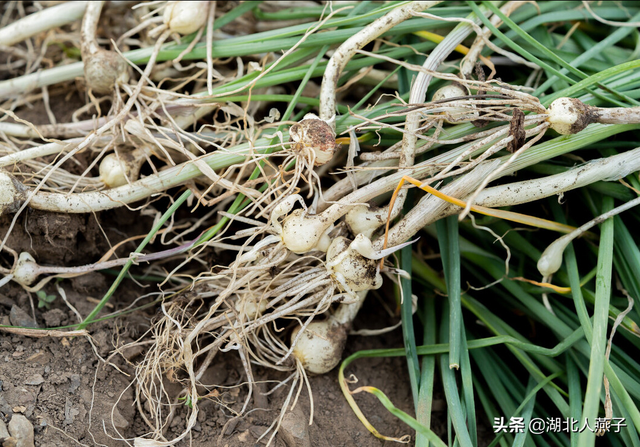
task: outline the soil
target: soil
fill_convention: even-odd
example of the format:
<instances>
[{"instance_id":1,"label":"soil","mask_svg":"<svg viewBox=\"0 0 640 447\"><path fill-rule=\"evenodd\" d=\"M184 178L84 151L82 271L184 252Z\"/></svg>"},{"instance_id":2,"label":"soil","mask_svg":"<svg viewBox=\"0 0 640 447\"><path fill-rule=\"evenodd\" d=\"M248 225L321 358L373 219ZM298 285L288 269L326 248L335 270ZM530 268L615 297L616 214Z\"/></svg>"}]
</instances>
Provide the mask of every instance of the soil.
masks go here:
<instances>
[{"instance_id":1,"label":"soil","mask_svg":"<svg viewBox=\"0 0 640 447\"><path fill-rule=\"evenodd\" d=\"M133 341L148 330L155 308L94 324L90 328L91 337L61 338L32 338L0 332L0 416L7 422L13 413L23 413L35 427L35 445L45 447L81 445L123 446L133 444L132 438L144 435L149 430L133 404L134 394L131 382L135 362L141 359L142 349L132 349L106 360L115 347ZM31 211L20 218L8 241L8 246L20 251L29 251L43 265L80 265L96 261L109 247L105 235L112 245L132 235L141 233L150 223L134 212L122 209L92 215L70 215ZM241 365L240 360L232 354L219 354L202 381L230 387L201 404L197 423L190 438L175 445L234 447L259 444L257 440L276 418L289 388L285 386L269 396L256 393L253 400L254 411L236 420L229 410L241 406L247 391ZM13 283L4 286L0 298L0 321L6 325L12 310L22 309L24 318L34 317L39 327L56 327L76 323L78 318L70 306L85 316L95 307L95 299L103 296L114 278L101 273L62 280L58 285L64 290L69 307L58 297L50 308L38 308L38 298ZM326 375L309 378L314 404L314 422L308 429L308 436L312 446L378 446L386 444L370 434L350 409L338 385L337 369ZM357 360L347 371L356 375L360 383L378 387L403 411L413 415L411 392L405 362L400 358ZM413 431L393 416L372 396L361 393L355 398L370 421L381 433L390 436L414 435ZM380 306L381 299L391 306L392 297L372 296L355 323L355 329L386 327L398 321ZM396 330L380 337L350 336L345 355L363 349L399 347L403 345L400 331ZM143 290L130 280L126 280L103 313L123 308L152 287ZM287 417L306 430L311 408L308 393L303 389L294 412ZM254 377L261 392L270 390L287 376L257 366ZM179 435L184 427L187 407L179 408L166 434L168 439ZM2 216L0 220L0 236L4 237L12 216ZM439 419L436 412L435 430L441 434L445 432L444 413ZM292 441L279 433L272 446L285 446ZM123 245L119 253L124 254L133 250L133 243ZM48 294L58 294L51 282L45 289ZM444 402L441 398L435 407L444 410ZM5 254L3 264L10 264L11 258Z\"/></svg>"}]
</instances>

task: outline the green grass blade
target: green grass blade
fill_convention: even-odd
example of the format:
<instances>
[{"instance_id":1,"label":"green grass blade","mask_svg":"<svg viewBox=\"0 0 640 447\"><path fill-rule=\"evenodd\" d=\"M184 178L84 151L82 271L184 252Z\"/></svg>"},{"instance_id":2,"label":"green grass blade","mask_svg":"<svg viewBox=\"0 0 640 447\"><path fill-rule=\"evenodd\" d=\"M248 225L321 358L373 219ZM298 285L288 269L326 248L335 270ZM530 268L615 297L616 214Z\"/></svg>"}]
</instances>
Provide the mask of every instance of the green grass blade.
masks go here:
<instances>
[{"instance_id":1,"label":"green grass blade","mask_svg":"<svg viewBox=\"0 0 640 447\"><path fill-rule=\"evenodd\" d=\"M575 84L577 82L545 62L536 57L509 38L499 30L486 18L481 14L478 6L472 1L468 1L467 3L482 20L485 26L487 26L495 36L503 41L508 46L522 56L532 62L538 65L542 68L552 73L561 79L571 84ZM495 12L496 8L489 2L483 2L487 6Z\"/></svg>"},{"instance_id":2,"label":"green grass blade","mask_svg":"<svg viewBox=\"0 0 640 447\"><path fill-rule=\"evenodd\" d=\"M531 392L534 390L536 383L532 376L529 377L529 382L527 386L527 395L532 395L525 404L522 410L521 416L524 420L524 426L529 428L529 423L531 420L532 415L535 404L535 398L536 394ZM513 447L522 447L525 445L525 441L529 440L528 444L532 444L534 445L531 439L526 439L529 433L529 429L525 429L524 431L517 433L514 440Z\"/></svg>"},{"instance_id":3,"label":"green grass blade","mask_svg":"<svg viewBox=\"0 0 640 447\"><path fill-rule=\"evenodd\" d=\"M436 358L432 356L422 356L421 368L420 388L416 408L416 418L419 423L430 429L431 421L431 414L435 376ZM436 318L435 301L434 297L418 297L423 301L422 306L424 314L424 335L423 339L424 345L436 345ZM420 433L416 434L416 447L428 447L429 443L428 439Z\"/></svg>"},{"instance_id":4,"label":"green grass blade","mask_svg":"<svg viewBox=\"0 0 640 447\"><path fill-rule=\"evenodd\" d=\"M606 49L614 45L632 32L633 27L620 27L601 41L592 46L572 61L571 60L570 65L577 68L584 63L587 62L595 56L602 53L606 54ZM538 97L543 93L558 79L556 76L552 76L535 91L531 94ZM640 20L640 14L638 14L629 20L633 22ZM567 69L561 70L566 73Z\"/></svg>"},{"instance_id":5,"label":"green grass blade","mask_svg":"<svg viewBox=\"0 0 640 447\"><path fill-rule=\"evenodd\" d=\"M466 421L466 416L461 402L456 379L455 371L449 368L449 354L442 354L440 364L441 376L447 404L447 410L455 431L457 441L461 447L471 447L473 446ZM449 307L446 301L443 307L443 318L440 330L440 336L442 340L447 340L449 332L448 323L448 319Z\"/></svg>"},{"instance_id":6,"label":"green grass blade","mask_svg":"<svg viewBox=\"0 0 640 447\"><path fill-rule=\"evenodd\" d=\"M562 97L573 97L592 86L611 78L617 75L640 67L640 60L634 60L610 68L590 76L564 90L546 96L541 99L541 103L546 106L547 106L556 99Z\"/></svg>"},{"instance_id":7,"label":"green grass blade","mask_svg":"<svg viewBox=\"0 0 640 447\"><path fill-rule=\"evenodd\" d=\"M400 284L402 295L401 314L403 339L406 352L406 356L414 405L417 410L420 381L420 371L417 352L416 351L416 345L412 311L412 280L401 277ZM400 255L401 261L399 266L411 275L411 268L412 246L407 246L402 249Z\"/></svg>"},{"instance_id":8,"label":"green grass blade","mask_svg":"<svg viewBox=\"0 0 640 447\"><path fill-rule=\"evenodd\" d=\"M596 300L594 312L593 334L591 340L591 350L588 381L583 409L583 419L589 421L589 425L593 430L600 403L600 392L602 388L604 353L605 353L612 277L614 226L614 221L610 219L602 224L598 255L598 273L596 279ZM595 445L595 433L590 430L586 430L579 435L578 446L587 447ZM613 209L613 199L609 197L603 197L603 213Z\"/></svg>"},{"instance_id":9,"label":"green grass blade","mask_svg":"<svg viewBox=\"0 0 640 447\"><path fill-rule=\"evenodd\" d=\"M432 431L419 423L413 418L406 413L394 406L384 393L373 387L361 387L361 390L368 392L376 396L383 405L388 411L425 437L436 447L447 447L445 443Z\"/></svg>"},{"instance_id":10,"label":"green grass blade","mask_svg":"<svg viewBox=\"0 0 640 447\"><path fill-rule=\"evenodd\" d=\"M440 220L436 222L436 226L438 234L438 240L444 271L450 308L450 320L449 325L450 329L449 338L451 349L449 356L450 368L459 369L460 361L461 337L464 324L462 317L460 277L461 273L460 266L460 255L458 225L458 217L455 215Z\"/></svg>"},{"instance_id":11,"label":"green grass blade","mask_svg":"<svg viewBox=\"0 0 640 447\"><path fill-rule=\"evenodd\" d=\"M580 421L582 412L582 394L580 384L580 379L579 372L575 363L569 354L567 357L567 377L570 408L570 417L574 420ZM571 431L570 435L571 443L571 447L578 447L578 433Z\"/></svg>"},{"instance_id":12,"label":"green grass blade","mask_svg":"<svg viewBox=\"0 0 640 447\"><path fill-rule=\"evenodd\" d=\"M464 400L466 411L466 417L471 441L474 446L478 445L476 404L474 396L473 375L473 371L472 371L466 335L462 327L461 354L461 373L462 393Z\"/></svg>"},{"instance_id":13,"label":"green grass blade","mask_svg":"<svg viewBox=\"0 0 640 447\"><path fill-rule=\"evenodd\" d=\"M122 268L119 275L114 281L108 291L92 311L78 326L79 330L84 329L91 323L97 315L108 302L111 297L115 292L127 273L129 269L133 264L134 260L130 259ZM191 190L186 190L181 195L161 217L148 234L133 253L140 253L166 222L184 202L191 194Z\"/></svg>"}]
</instances>

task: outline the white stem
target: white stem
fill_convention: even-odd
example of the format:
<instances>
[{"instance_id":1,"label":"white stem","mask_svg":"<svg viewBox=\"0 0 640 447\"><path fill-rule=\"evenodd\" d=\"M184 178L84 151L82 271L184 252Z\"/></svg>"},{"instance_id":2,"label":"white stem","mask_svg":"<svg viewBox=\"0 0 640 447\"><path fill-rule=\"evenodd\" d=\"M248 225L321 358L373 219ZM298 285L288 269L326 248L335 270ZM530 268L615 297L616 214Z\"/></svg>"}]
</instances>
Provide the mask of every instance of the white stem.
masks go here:
<instances>
[{"instance_id":1,"label":"white stem","mask_svg":"<svg viewBox=\"0 0 640 447\"><path fill-rule=\"evenodd\" d=\"M440 65L455 49L474 29L469 23L459 23L431 53L423 65L424 71L419 72L412 86L409 99L409 104L419 104L424 103L429 84L433 76L427 71L436 71ZM417 132L422 115L422 111L419 110L411 112L407 115L400 157L400 167L406 167L413 165L417 140ZM480 19L473 14L471 17L474 22L480 23Z\"/></svg>"},{"instance_id":2,"label":"white stem","mask_svg":"<svg viewBox=\"0 0 640 447\"><path fill-rule=\"evenodd\" d=\"M85 138L75 138L64 141L63 144L57 143L49 143L27 149L9 154L0 158L0 167L3 167L11 165L24 161L59 153L70 148L75 144L79 144L85 140ZM105 143L113 140L113 136L106 136L98 139L98 142Z\"/></svg>"},{"instance_id":3,"label":"white stem","mask_svg":"<svg viewBox=\"0 0 640 447\"><path fill-rule=\"evenodd\" d=\"M0 30L0 46L11 46L28 38L50 29L63 26L82 18L88 2L84 1L73 1L50 7L38 12L29 15L6 26Z\"/></svg>"},{"instance_id":4,"label":"white stem","mask_svg":"<svg viewBox=\"0 0 640 447\"><path fill-rule=\"evenodd\" d=\"M591 162L559 174L538 179L519 182L489 188L481 192L476 200L476 204L487 207L499 207L510 206L530 202L571 190L586 186L598 181L615 181L628 175L633 172L640 170L640 147L631 151ZM419 204L403 219L402 225L398 225L390 231L388 245L393 246L408 239L427 224L444 217L462 212L462 208L447 203L432 196L428 196L421 200ZM443 192L456 197L463 197L467 194L459 195L447 193L446 189L459 182L472 182L477 187L483 179L473 181L480 166L472 172L474 178L463 177L444 188ZM496 160L482 164L482 172L487 173L493 172L497 169ZM374 242L374 248L378 249L382 247L382 237ZM511 170L502 172L502 176L507 175ZM464 185L464 190L474 190Z\"/></svg>"},{"instance_id":5,"label":"white stem","mask_svg":"<svg viewBox=\"0 0 640 447\"><path fill-rule=\"evenodd\" d=\"M99 211L118 207L147 198L153 194L162 192L169 188L179 185L203 174L193 162L186 162L129 184L102 192L95 191L91 192L70 194L42 192L35 193L28 204L31 208L49 211L71 213L83 213ZM234 151L216 152L201 159L215 170L245 161L247 155L251 153L251 146L247 143L237 146ZM267 140L263 139L255 142L255 146L268 144ZM83 149L89 144L85 138L82 145Z\"/></svg>"},{"instance_id":6,"label":"white stem","mask_svg":"<svg viewBox=\"0 0 640 447\"><path fill-rule=\"evenodd\" d=\"M0 279L0 288L9 282L14 277L13 274L9 274Z\"/></svg>"},{"instance_id":7,"label":"white stem","mask_svg":"<svg viewBox=\"0 0 640 447\"><path fill-rule=\"evenodd\" d=\"M357 315L363 304L366 297L368 291L355 292L358 298L356 301L349 304L340 304L332 316L331 315L332 320L339 324L344 325L351 325L351 324Z\"/></svg>"},{"instance_id":8,"label":"white stem","mask_svg":"<svg viewBox=\"0 0 640 447\"><path fill-rule=\"evenodd\" d=\"M594 122L605 124L617 124L640 123L640 107L632 107L628 108L592 108L595 113Z\"/></svg>"},{"instance_id":9,"label":"white stem","mask_svg":"<svg viewBox=\"0 0 640 447\"><path fill-rule=\"evenodd\" d=\"M429 84L433 76L429 71L436 71L439 66L474 29L469 23L459 23L430 54L425 61L423 65L424 71L419 72L412 86L409 99L409 104L417 104L424 103ZM418 130L422 116L421 110L417 110L411 112L407 115L400 154L399 167L410 167L414 164ZM398 212L404 205L407 193L405 189L398 194L395 206L394 212ZM479 23L480 19L474 14L471 14L472 20Z\"/></svg>"},{"instance_id":10,"label":"white stem","mask_svg":"<svg viewBox=\"0 0 640 447\"><path fill-rule=\"evenodd\" d=\"M213 95L213 59L211 55L213 44L213 30L215 15L216 1L211 1L209 7L207 20L206 43L206 49L207 53L206 57L207 67L207 91L209 95Z\"/></svg>"},{"instance_id":11,"label":"white stem","mask_svg":"<svg viewBox=\"0 0 640 447\"><path fill-rule=\"evenodd\" d=\"M455 213L455 211L450 212L451 209L461 211L460 207L455 207L448 203L432 195L427 195L421 199L419 203L403 218L401 222L395 225L388 233L388 246L392 247L399 244L403 243L425 226L445 216ZM470 194L481 184L483 179L497 168L501 164L500 160L492 160L477 166L474 170L450 183L442 188L442 192L450 196L457 197L465 197ZM379 237L374 244L375 250L382 250L384 241L384 237Z\"/></svg>"},{"instance_id":12,"label":"white stem","mask_svg":"<svg viewBox=\"0 0 640 447\"><path fill-rule=\"evenodd\" d=\"M502 172L506 170L515 160L544 136L548 127L548 123L544 123L532 130L536 131L539 128L539 133L533 138L516 151L499 167L493 172L488 175L472 195L468 199L465 209L460 216L461 221L470 211L478 195L485 189L488 184L496 178L500 177Z\"/></svg>"},{"instance_id":13,"label":"white stem","mask_svg":"<svg viewBox=\"0 0 640 447\"><path fill-rule=\"evenodd\" d=\"M96 33L101 12L104 5L104 1L92 1L88 3L82 22L81 29L81 48L82 58L85 63L88 57L97 53L100 49L100 48L96 40Z\"/></svg>"},{"instance_id":14,"label":"white stem","mask_svg":"<svg viewBox=\"0 0 640 447\"><path fill-rule=\"evenodd\" d=\"M335 52L329 61L322 80L320 95L320 118L329 123L335 130L336 89L339 78L344 68L357 51L362 48L385 32L402 22L412 17L412 13L422 11L441 2L439 1L414 1L398 7L376 20L343 43Z\"/></svg>"},{"instance_id":15,"label":"white stem","mask_svg":"<svg viewBox=\"0 0 640 447\"><path fill-rule=\"evenodd\" d=\"M489 188L481 192L476 199L476 204L487 207L498 207L511 206L530 202L589 185L598 181L616 181L632 173L640 170L640 147L611 157L591 161L587 163L561 173L537 179L511 183Z\"/></svg>"},{"instance_id":16,"label":"white stem","mask_svg":"<svg viewBox=\"0 0 640 447\"><path fill-rule=\"evenodd\" d=\"M570 233L559 238L547 247L537 264L538 269L542 275L546 277L551 275L558 271L562 263L562 258L564 250L572 240L580 236L594 226L612 217L640 204L640 197L630 201L609 211L586 223Z\"/></svg>"}]
</instances>

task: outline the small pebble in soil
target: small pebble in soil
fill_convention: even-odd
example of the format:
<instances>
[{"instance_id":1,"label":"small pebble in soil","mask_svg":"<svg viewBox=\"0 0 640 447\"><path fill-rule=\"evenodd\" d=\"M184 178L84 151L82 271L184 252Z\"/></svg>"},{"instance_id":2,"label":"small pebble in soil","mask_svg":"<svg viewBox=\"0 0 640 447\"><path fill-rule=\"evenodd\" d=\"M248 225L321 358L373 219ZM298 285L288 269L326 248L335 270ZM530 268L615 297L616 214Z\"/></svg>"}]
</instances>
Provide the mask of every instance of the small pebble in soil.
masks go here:
<instances>
[{"instance_id":1,"label":"small pebble in soil","mask_svg":"<svg viewBox=\"0 0 640 447\"><path fill-rule=\"evenodd\" d=\"M71 400L68 398L66 398L65 409L65 418L64 423L65 425L69 425L73 424L75 416L77 416L80 412L77 408L73 408Z\"/></svg>"},{"instance_id":2,"label":"small pebble in soil","mask_svg":"<svg viewBox=\"0 0 640 447\"><path fill-rule=\"evenodd\" d=\"M0 294L0 305L10 308L15 305L15 302L11 299L2 294Z\"/></svg>"},{"instance_id":3,"label":"small pebble in soil","mask_svg":"<svg viewBox=\"0 0 640 447\"><path fill-rule=\"evenodd\" d=\"M0 420L0 440L6 438L7 438L10 436L6 425L4 421L1 418Z\"/></svg>"},{"instance_id":4,"label":"small pebble in soil","mask_svg":"<svg viewBox=\"0 0 640 447\"><path fill-rule=\"evenodd\" d=\"M45 381L41 374L33 374L28 377L24 383L27 385L36 386L41 384Z\"/></svg>"},{"instance_id":5,"label":"small pebble in soil","mask_svg":"<svg viewBox=\"0 0 640 447\"><path fill-rule=\"evenodd\" d=\"M59 309L53 309L43 313L43 317L45 321L45 325L48 327L58 327L62 325L67 322L67 315L63 310Z\"/></svg>"},{"instance_id":6,"label":"small pebble in soil","mask_svg":"<svg viewBox=\"0 0 640 447\"><path fill-rule=\"evenodd\" d=\"M15 447L34 447L34 429L32 424L25 416L18 414L14 414L8 426L9 432L16 442Z\"/></svg>"},{"instance_id":7,"label":"small pebble in soil","mask_svg":"<svg viewBox=\"0 0 640 447\"><path fill-rule=\"evenodd\" d=\"M18 306L14 305L11 309L9 318L12 325L14 326L30 328L37 328L38 326L31 316Z\"/></svg>"},{"instance_id":8,"label":"small pebble in soil","mask_svg":"<svg viewBox=\"0 0 640 447\"><path fill-rule=\"evenodd\" d=\"M308 421L305 415L297 407L295 410L287 413L284 417L281 425L280 432L281 435L288 447L311 447L311 443L308 430Z\"/></svg>"},{"instance_id":9,"label":"small pebble in soil","mask_svg":"<svg viewBox=\"0 0 640 447\"><path fill-rule=\"evenodd\" d=\"M69 390L68 388L69 393L74 394L77 389L79 388L80 384L80 376L77 374L72 374L70 377L70 381Z\"/></svg>"}]
</instances>

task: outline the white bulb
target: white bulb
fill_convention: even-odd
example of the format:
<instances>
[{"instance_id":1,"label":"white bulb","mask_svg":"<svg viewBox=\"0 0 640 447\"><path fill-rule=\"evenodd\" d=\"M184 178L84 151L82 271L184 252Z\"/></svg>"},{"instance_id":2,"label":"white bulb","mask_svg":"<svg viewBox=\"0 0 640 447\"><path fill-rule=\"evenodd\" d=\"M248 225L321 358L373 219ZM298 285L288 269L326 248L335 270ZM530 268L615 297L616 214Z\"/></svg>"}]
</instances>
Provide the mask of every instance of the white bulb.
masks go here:
<instances>
[{"instance_id":1,"label":"white bulb","mask_svg":"<svg viewBox=\"0 0 640 447\"><path fill-rule=\"evenodd\" d=\"M576 98L559 98L552 102L547 111L548 115L547 121L552 125L550 127L560 134L565 135L578 133L585 128L592 120L589 107Z\"/></svg>"},{"instance_id":2,"label":"white bulb","mask_svg":"<svg viewBox=\"0 0 640 447\"><path fill-rule=\"evenodd\" d=\"M345 217L345 221L354 235L362 234L370 239L375 231L387 221L380 213L385 210L377 207L368 207L364 205L359 205L350 210Z\"/></svg>"},{"instance_id":3,"label":"white bulb","mask_svg":"<svg viewBox=\"0 0 640 447\"><path fill-rule=\"evenodd\" d=\"M127 183L125 176L125 170L124 163L115 156L115 154L107 154L101 162L99 168L100 178L107 187L112 188L124 185Z\"/></svg>"},{"instance_id":4,"label":"white bulb","mask_svg":"<svg viewBox=\"0 0 640 447\"><path fill-rule=\"evenodd\" d=\"M21 193L24 187L11 175L0 169L0 216L6 211L12 212L17 211L17 209L20 205Z\"/></svg>"},{"instance_id":5,"label":"white bulb","mask_svg":"<svg viewBox=\"0 0 640 447\"><path fill-rule=\"evenodd\" d=\"M290 139L292 143L292 148L295 152L308 157L313 153L314 163L315 166L320 166L325 164L332 159L338 147L335 142L335 133L328 123L313 114L306 114L304 118L299 123L295 124L289 129Z\"/></svg>"},{"instance_id":6,"label":"white bulb","mask_svg":"<svg viewBox=\"0 0 640 447\"><path fill-rule=\"evenodd\" d=\"M318 216L306 215L305 211L301 209L297 209L292 212L284 220L282 224L282 240L284 244L291 252L299 254L306 253L316 248L325 234L326 230L324 220ZM326 245L326 241L321 245Z\"/></svg>"},{"instance_id":7,"label":"white bulb","mask_svg":"<svg viewBox=\"0 0 640 447\"><path fill-rule=\"evenodd\" d=\"M145 159L145 154L149 148L143 147L130 152L119 152L118 157L113 152L104 157L100 164L99 169L100 178L107 187L112 188L125 185L128 181L133 182L138 179L141 166Z\"/></svg>"},{"instance_id":8,"label":"white bulb","mask_svg":"<svg viewBox=\"0 0 640 447\"><path fill-rule=\"evenodd\" d=\"M468 95L466 90L458 84L450 84L441 88L435 92L432 98L432 102L433 102L455 98L463 98ZM449 123L453 124L459 121L463 118L468 119L478 119L478 112L470 110L464 107L447 107L447 112L441 112L441 114L445 114L451 118L451 120L444 120ZM446 107L448 103L444 102L441 106Z\"/></svg>"},{"instance_id":9,"label":"white bulb","mask_svg":"<svg viewBox=\"0 0 640 447\"><path fill-rule=\"evenodd\" d=\"M437 101L454 98L463 97L467 96L467 92L460 85L454 84L450 84L441 88L435 92L432 98L432 101Z\"/></svg>"},{"instance_id":10,"label":"white bulb","mask_svg":"<svg viewBox=\"0 0 640 447\"><path fill-rule=\"evenodd\" d=\"M345 347L347 335L345 325L336 324L329 320L318 322L314 321L310 323L294 347L293 354L302 364L306 371L316 374L324 374L330 371L340 362L342 353ZM302 328L298 327L292 332L292 343Z\"/></svg>"},{"instance_id":11,"label":"white bulb","mask_svg":"<svg viewBox=\"0 0 640 447\"><path fill-rule=\"evenodd\" d=\"M184 35L190 34L196 32L206 23L208 13L209 1L170 1L165 8L163 18L164 23L168 26L171 31Z\"/></svg>"},{"instance_id":12,"label":"white bulb","mask_svg":"<svg viewBox=\"0 0 640 447\"><path fill-rule=\"evenodd\" d=\"M537 268L543 277L549 277L559 270L562 264L563 258L563 253L569 243L570 243L573 238L561 237L547 247L541 256L537 264Z\"/></svg>"},{"instance_id":13,"label":"white bulb","mask_svg":"<svg viewBox=\"0 0 640 447\"><path fill-rule=\"evenodd\" d=\"M93 91L102 94L112 93L117 83L125 83L128 81L127 62L117 53L101 49L95 53L88 55L84 61L84 73L87 86Z\"/></svg>"},{"instance_id":14,"label":"white bulb","mask_svg":"<svg viewBox=\"0 0 640 447\"><path fill-rule=\"evenodd\" d=\"M335 238L327 251L327 267L335 276L339 275L344 281L345 285L354 292L377 289L381 287L383 281L378 268L378 261L366 258L354 248L362 248L363 241L359 240L354 247L348 239L342 237Z\"/></svg>"},{"instance_id":15,"label":"white bulb","mask_svg":"<svg viewBox=\"0 0 640 447\"><path fill-rule=\"evenodd\" d=\"M14 273L14 280L23 285L28 286L34 283L38 276L38 266L34 258L27 252L20 253Z\"/></svg>"}]
</instances>

